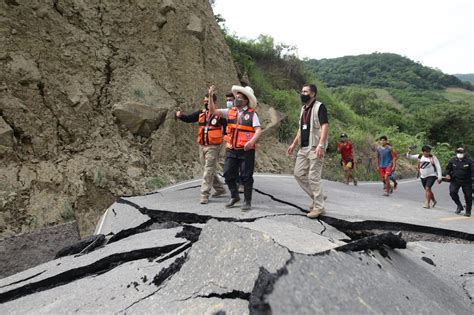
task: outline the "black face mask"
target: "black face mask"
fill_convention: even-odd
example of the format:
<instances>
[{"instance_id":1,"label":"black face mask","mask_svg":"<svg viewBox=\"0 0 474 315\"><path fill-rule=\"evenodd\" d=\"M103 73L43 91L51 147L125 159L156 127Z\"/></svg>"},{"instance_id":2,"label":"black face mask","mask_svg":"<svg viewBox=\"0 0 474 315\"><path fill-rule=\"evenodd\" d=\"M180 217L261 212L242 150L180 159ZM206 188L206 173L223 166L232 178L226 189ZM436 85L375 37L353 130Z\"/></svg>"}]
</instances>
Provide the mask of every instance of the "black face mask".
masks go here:
<instances>
[{"instance_id":1,"label":"black face mask","mask_svg":"<svg viewBox=\"0 0 474 315\"><path fill-rule=\"evenodd\" d=\"M301 102L305 104L309 101L311 97L308 95L301 94L300 96Z\"/></svg>"}]
</instances>

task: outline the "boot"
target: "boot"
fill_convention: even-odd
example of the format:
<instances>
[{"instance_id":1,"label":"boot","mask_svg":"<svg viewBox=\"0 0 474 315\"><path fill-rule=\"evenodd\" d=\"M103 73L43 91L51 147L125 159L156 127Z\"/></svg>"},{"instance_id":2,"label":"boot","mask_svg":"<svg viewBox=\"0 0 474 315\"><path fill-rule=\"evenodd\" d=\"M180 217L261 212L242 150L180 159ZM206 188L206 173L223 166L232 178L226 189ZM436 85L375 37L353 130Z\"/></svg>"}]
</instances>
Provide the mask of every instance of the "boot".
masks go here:
<instances>
[{"instance_id":1,"label":"boot","mask_svg":"<svg viewBox=\"0 0 474 315\"><path fill-rule=\"evenodd\" d=\"M459 214L464 210L463 207L458 205L456 210L455 213L458 214Z\"/></svg>"},{"instance_id":2,"label":"boot","mask_svg":"<svg viewBox=\"0 0 474 315\"><path fill-rule=\"evenodd\" d=\"M251 209L251 205L250 201L245 201L241 208L242 211L247 211Z\"/></svg>"}]
</instances>

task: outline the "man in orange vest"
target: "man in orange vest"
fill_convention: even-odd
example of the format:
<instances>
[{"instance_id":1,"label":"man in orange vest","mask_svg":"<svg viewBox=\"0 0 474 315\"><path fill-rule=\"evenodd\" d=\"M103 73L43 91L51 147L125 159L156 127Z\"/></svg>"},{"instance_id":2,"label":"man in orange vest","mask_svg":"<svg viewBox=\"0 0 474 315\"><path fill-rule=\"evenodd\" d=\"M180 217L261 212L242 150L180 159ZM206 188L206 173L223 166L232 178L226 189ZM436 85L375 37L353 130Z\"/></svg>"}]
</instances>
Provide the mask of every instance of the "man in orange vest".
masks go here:
<instances>
[{"instance_id":1,"label":"man in orange vest","mask_svg":"<svg viewBox=\"0 0 474 315\"><path fill-rule=\"evenodd\" d=\"M312 201L307 217L312 218L316 218L325 212L324 199L321 182L321 177L325 151L327 147L328 130L329 130L327 110L324 104L316 100L317 88L314 84L305 84L302 88L300 96L303 105L300 113L299 128L297 134L292 143L288 148L287 152L290 156L294 150L299 144L300 148L297 154L294 171L294 177L302 189L308 194Z\"/></svg>"},{"instance_id":2,"label":"man in orange vest","mask_svg":"<svg viewBox=\"0 0 474 315\"><path fill-rule=\"evenodd\" d=\"M244 202L240 209L245 210L250 210L252 197L253 183L253 177L255 162L255 153L256 143L261 134L260 122L255 109L257 105L257 100L251 87L244 87L234 85L231 90L235 97L234 106L228 109L217 109L212 98L209 103L209 108L212 113L221 117L227 120L227 127L225 139L226 143L226 157L224 167L224 175L226 183L231 193L231 199L225 206L228 208L233 207L240 199L236 181L240 175L241 184L244 184ZM209 88L209 95L214 95L214 85Z\"/></svg>"},{"instance_id":3,"label":"man in orange vest","mask_svg":"<svg viewBox=\"0 0 474 315\"><path fill-rule=\"evenodd\" d=\"M208 93L205 95L204 100L205 109L197 111L189 115L185 115L178 111L175 114L177 118L184 122L190 123L195 122L199 122L198 133L198 137L197 141L200 149L200 158L204 166L203 181L201 187L201 195L200 204L206 204L209 202L209 198L212 186L215 190L215 193L211 196L215 197L220 196L226 193L223 183L218 179L216 168L220 149L223 137L222 120L220 117L211 114L208 107L209 101ZM216 95L212 95L212 99L216 101Z\"/></svg>"}]
</instances>

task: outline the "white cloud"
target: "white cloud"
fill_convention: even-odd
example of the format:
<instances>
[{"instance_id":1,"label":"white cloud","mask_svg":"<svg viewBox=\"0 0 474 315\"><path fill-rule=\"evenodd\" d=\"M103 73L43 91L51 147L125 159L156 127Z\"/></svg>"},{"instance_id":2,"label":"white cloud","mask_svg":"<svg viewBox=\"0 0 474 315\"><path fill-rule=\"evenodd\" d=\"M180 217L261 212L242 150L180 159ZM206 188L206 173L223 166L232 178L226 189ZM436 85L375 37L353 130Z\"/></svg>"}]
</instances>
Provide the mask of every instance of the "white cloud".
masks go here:
<instances>
[{"instance_id":1,"label":"white cloud","mask_svg":"<svg viewBox=\"0 0 474 315\"><path fill-rule=\"evenodd\" d=\"M470 0L402 0L394 1L374 0L261 0L216 0L214 11L222 15L229 30L240 37L252 39L261 34L271 35L278 42L298 46L299 56L318 59L371 53L376 51L397 53L430 67L440 69L446 73L474 73L474 2Z\"/></svg>"}]
</instances>

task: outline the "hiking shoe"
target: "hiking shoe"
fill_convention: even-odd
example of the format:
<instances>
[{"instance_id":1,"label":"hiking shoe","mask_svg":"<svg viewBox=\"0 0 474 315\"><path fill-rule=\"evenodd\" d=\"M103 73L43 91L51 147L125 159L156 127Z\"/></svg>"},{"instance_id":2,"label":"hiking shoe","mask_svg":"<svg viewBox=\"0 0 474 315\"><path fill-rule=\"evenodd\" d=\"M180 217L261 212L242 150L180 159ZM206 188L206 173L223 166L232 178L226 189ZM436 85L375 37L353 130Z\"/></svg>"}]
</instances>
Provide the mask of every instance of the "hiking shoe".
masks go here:
<instances>
[{"instance_id":1,"label":"hiking shoe","mask_svg":"<svg viewBox=\"0 0 474 315\"><path fill-rule=\"evenodd\" d=\"M241 200L240 197L236 197L238 198L231 198L227 204L224 206L227 208L233 207L235 204Z\"/></svg>"},{"instance_id":2,"label":"hiking shoe","mask_svg":"<svg viewBox=\"0 0 474 315\"><path fill-rule=\"evenodd\" d=\"M463 207L460 207L458 206L455 212L457 214L459 214L464 210Z\"/></svg>"},{"instance_id":3,"label":"hiking shoe","mask_svg":"<svg viewBox=\"0 0 474 315\"><path fill-rule=\"evenodd\" d=\"M226 194L226 190L221 190L223 191L218 190L220 191L216 191L210 196L214 197L218 197Z\"/></svg>"},{"instance_id":4,"label":"hiking shoe","mask_svg":"<svg viewBox=\"0 0 474 315\"><path fill-rule=\"evenodd\" d=\"M313 219L318 217L326 211L322 209L314 209L314 208L309 212L308 212L306 216Z\"/></svg>"},{"instance_id":5,"label":"hiking shoe","mask_svg":"<svg viewBox=\"0 0 474 315\"><path fill-rule=\"evenodd\" d=\"M467 212L466 210L466 214L465 212L464 216L469 217L471 216L471 212Z\"/></svg>"},{"instance_id":6,"label":"hiking shoe","mask_svg":"<svg viewBox=\"0 0 474 315\"><path fill-rule=\"evenodd\" d=\"M200 204L208 204L209 200L209 198L207 197L201 197L200 202Z\"/></svg>"},{"instance_id":7,"label":"hiking shoe","mask_svg":"<svg viewBox=\"0 0 474 315\"><path fill-rule=\"evenodd\" d=\"M244 185L239 185L238 190L239 193L244 193Z\"/></svg>"},{"instance_id":8,"label":"hiking shoe","mask_svg":"<svg viewBox=\"0 0 474 315\"><path fill-rule=\"evenodd\" d=\"M249 202L244 202L244 203L241 208L242 211L247 211L251 209L251 203Z\"/></svg>"}]
</instances>

